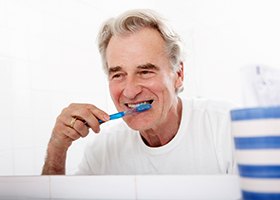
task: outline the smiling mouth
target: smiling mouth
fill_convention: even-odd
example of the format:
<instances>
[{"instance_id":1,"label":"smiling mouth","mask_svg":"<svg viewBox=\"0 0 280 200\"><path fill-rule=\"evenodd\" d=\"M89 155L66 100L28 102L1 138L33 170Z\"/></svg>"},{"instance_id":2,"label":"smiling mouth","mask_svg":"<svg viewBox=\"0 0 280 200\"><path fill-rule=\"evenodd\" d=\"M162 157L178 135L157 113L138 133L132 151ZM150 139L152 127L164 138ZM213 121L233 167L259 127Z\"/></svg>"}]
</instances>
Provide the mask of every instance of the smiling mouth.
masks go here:
<instances>
[{"instance_id":1,"label":"smiling mouth","mask_svg":"<svg viewBox=\"0 0 280 200\"><path fill-rule=\"evenodd\" d=\"M147 100L149 101L145 101L134 103L125 103L124 105L129 108L132 109L140 105L147 104L152 104L154 100Z\"/></svg>"}]
</instances>

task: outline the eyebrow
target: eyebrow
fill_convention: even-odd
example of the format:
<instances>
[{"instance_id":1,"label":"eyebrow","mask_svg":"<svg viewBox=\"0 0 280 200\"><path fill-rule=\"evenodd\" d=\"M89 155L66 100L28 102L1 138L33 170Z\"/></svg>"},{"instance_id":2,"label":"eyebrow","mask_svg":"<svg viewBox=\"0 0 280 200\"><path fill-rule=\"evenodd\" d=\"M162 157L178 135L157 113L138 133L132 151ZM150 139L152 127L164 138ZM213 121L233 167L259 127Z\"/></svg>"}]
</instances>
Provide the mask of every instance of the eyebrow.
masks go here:
<instances>
[{"instance_id":1,"label":"eyebrow","mask_svg":"<svg viewBox=\"0 0 280 200\"><path fill-rule=\"evenodd\" d=\"M147 64L137 66L138 69L146 69L159 71L160 70L159 67L151 63L147 63Z\"/></svg>"},{"instance_id":2,"label":"eyebrow","mask_svg":"<svg viewBox=\"0 0 280 200\"><path fill-rule=\"evenodd\" d=\"M147 63L142 65L137 66L137 69L141 69L144 70L142 69L150 70L154 70L159 71L160 69L159 67L151 63ZM115 67L110 67L108 73L109 71L109 75L113 73L120 72L118 71L122 71L122 67L121 66L117 66Z\"/></svg>"},{"instance_id":3,"label":"eyebrow","mask_svg":"<svg viewBox=\"0 0 280 200\"><path fill-rule=\"evenodd\" d=\"M110 67L108 73L109 71L109 76L111 74L122 70L122 67L118 66L114 67Z\"/></svg>"}]
</instances>

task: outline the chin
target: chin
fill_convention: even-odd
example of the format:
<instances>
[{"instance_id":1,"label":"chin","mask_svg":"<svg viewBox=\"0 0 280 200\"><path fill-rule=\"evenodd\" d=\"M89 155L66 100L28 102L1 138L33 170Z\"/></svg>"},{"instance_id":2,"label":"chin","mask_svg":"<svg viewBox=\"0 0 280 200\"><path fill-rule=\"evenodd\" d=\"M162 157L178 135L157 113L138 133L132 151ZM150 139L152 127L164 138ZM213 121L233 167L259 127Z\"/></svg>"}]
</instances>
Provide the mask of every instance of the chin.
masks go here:
<instances>
[{"instance_id":1,"label":"chin","mask_svg":"<svg viewBox=\"0 0 280 200\"><path fill-rule=\"evenodd\" d=\"M146 120L146 122L142 120L141 121L131 120L125 120L126 124L132 129L137 131L146 130L150 128L150 122L147 122Z\"/></svg>"}]
</instances>

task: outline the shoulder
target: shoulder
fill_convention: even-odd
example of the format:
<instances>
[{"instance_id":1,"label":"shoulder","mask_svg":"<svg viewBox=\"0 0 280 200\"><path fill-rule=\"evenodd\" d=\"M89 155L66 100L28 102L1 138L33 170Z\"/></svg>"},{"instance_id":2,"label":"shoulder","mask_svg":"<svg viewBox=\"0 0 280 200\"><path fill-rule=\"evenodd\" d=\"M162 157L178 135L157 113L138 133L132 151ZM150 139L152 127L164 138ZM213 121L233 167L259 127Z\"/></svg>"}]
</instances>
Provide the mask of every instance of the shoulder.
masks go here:
<instances>
[{"instance_id":1,"label":"shoulder","mask_svg":"<svg viewBox=\"0 0 280 200\"><path fill-rule=\"evenodd\" d=\"M182 112L184 123L187 124L192 127L201 127L198 129L202 130L205 130L203 132L211 130L216 132L217 129L222 129L220 128L225 127L228 129L230 125L230 111L232 107L233 107L231 103L219 100L208 99L202 98L193 98L191 99L186 99L182 100L183 104L183 112Z\"/></svg>"},{"instance_id":2,"label":"shoulder","mask_svg":"<svg viewBox=\"0 0 280 200\"><path fill-rule=\"evenodd\" d=\"M226 101L220 100L209 99L203 98L192 98L190 99L184 99L182 100L183 104L183 109L184 107L186 111L190 111L196 113L202 113L206 114L206 113L210 114L225 115L229 115L229 111L233 108L234 105L231 103Z\"/></svg>"}]
</instances>

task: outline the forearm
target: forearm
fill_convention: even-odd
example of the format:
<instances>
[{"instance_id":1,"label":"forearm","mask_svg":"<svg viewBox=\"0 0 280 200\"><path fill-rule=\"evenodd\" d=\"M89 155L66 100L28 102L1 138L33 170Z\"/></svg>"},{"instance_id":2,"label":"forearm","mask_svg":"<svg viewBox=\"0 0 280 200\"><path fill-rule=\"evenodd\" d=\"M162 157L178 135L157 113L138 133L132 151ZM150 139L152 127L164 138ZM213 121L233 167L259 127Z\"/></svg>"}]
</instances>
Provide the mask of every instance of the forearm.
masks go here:
<instances>
[{"instance_id":1,"label":"forearm","mask_svg":"<svg viewBox=\"0 0 280 200\"><path fill-rule=\"evenodd\" d=\"M66 161L67 149L59 149L49 144L45 161L42 172L42 175L65 175L65 166Z\"/></svg>"}]
</instances>

